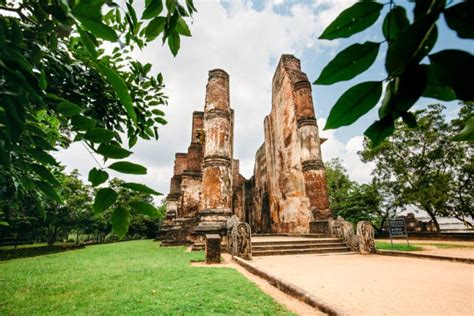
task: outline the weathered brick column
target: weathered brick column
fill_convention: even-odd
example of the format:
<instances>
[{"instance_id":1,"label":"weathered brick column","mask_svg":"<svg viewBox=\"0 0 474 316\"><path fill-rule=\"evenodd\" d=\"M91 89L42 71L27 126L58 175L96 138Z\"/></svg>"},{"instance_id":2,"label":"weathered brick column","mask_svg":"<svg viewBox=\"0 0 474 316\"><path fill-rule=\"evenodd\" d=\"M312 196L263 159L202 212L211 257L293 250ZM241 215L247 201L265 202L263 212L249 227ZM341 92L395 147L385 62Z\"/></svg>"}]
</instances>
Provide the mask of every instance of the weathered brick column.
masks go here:
<instances>
[{"instance_id":1,"label":"weathered brick column","mask_svg":"<svg viewBox=\"0 0 474 316\"><path fill-rule=\"evenodd\" d=\"M304 73L300 72L295 81L293 88L295 96L296 116L297 124L301 147L301 160L305 184L305 188L306 194L310 201L310 206L315 220L326 220L333 217L329 207L329 201L325 168L322 159L320 145L320 140L318 132L317 122L314 111L311 85Z\"/></svg>"},{"instance_id":2,"label":"weathered brick column","mask_svg":"<svg viewBox=\"0 0 474 316\"><path fill-rule=\"evenodd\" d=\"M206 98L204 116L204 133L205 141L204 152L202 185L201 208L199 212L199 223L195 230L197 234L202 235L209 233L224 233L226 220L232 213L231 209L232 197L232 157L233 135L232 113L230 108L229 91L229 76L225 71L218 69L210 70L208 81L206 88Z\"/></svg>"},{"instance_id":3,"label":"weathered brick column","mask_svg":"<svg viewBox=\"0 0 474 316\"><path fill-rule=\"evenodd\" d=\"M187 159L187 167L182 176L182 182L181 186L182 192L182 200L181 204L182 212L181 217L195 217L200 207L201 184L202 180L201 166L203 158L203 147L202 140L199 135L202 133L203 125L203 112L193 112L192 133L192 142L188 148Z\"/></svg>"}]
</instances>

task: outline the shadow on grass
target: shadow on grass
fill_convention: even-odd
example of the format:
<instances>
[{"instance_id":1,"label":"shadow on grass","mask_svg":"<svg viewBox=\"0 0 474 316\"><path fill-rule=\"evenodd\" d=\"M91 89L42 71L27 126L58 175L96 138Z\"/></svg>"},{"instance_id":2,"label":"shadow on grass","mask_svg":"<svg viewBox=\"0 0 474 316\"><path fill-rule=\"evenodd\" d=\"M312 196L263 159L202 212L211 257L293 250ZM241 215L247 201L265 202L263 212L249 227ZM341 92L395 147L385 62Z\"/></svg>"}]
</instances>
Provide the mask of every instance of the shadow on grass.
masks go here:
<instances>
[{"instance_id":1,"label":"shadow on grass","mask_svg":"<svg viewBox=\"0 0 474 316\"><path fill-rule=\"evenodd\" d=\"M71 244L69 245L63 245L43 246L22 248L12 249L0 249L0 261L12 260L13 259L32 257L44 255L61 252L72 250L81 249L86 246L83 244L75 245L77 244Z\"/></svg>"}]
</instances>

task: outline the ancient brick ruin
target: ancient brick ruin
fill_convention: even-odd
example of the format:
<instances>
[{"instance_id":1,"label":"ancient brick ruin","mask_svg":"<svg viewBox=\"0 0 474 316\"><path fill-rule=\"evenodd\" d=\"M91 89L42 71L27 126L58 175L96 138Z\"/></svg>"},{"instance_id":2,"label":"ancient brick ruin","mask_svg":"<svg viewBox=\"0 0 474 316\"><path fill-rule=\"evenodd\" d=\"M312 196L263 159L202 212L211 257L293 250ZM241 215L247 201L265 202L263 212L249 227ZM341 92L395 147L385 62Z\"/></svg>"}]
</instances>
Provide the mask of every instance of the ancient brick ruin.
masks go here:
<instances>
[{"instance_id":1,"label":"ancient brick ruin","mask_svg":"<svg viewBox=\"0 0 474 316\"><path fill-rule=\"evenodd\" d=\"M302 234L312 232L327 232L328 221L332 216L329 205L325 171L321 156L320 141L314 110L310 83L307 77L301 70L300 61L292 55L282 55L273 78L272 89L272 111L264 120L264 130L265 140L256 153L254 175L247 181L239 172L239 161L233 158L233 143L234 113L230 106L229 89L229 76L225 71L218 69L210 70L206 92L204 112L193 112L191 143L186 153L177 153L167 201L167 220L161 232L167 236L167 241L180 243L194 241L207 234L225 234L226 222L232 214L249 224L253 233L279 233Z\"/></svg>"}]
</instances>

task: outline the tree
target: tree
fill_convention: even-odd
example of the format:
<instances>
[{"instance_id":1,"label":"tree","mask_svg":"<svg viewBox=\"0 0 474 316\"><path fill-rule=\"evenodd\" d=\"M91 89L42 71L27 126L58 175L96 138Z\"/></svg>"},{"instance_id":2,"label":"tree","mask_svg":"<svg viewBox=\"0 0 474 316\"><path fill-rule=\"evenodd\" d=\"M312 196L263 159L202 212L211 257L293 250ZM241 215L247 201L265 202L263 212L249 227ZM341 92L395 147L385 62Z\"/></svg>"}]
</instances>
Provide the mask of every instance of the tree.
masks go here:
<instances>
[{"instance_id":1,"label":"tree","mask_svg":"<svg viewBox=\"0 0 474 316\"><path fill-rule=\"evenodd\" d=\"M50 202L63 203L64 197L61 193L60 183L53 171L59 165L51 152L75 142L81 142L93 153L103 157L105 163L111 158L121 160L90 170L89 181L96 187L105 183L108 178L107 169L130 174L145 174L148 170L140 165L123 160L132 154L131 149L139 138L148 139L152 137L158 138L158 126L166 123L161 109L167 102L162 90L164 86L162 74L150 75L151 65L142 63L130 57L133 50L140 49L159 36L167 43L172 53L176 55L179 49L181 36L191 36L186 20L195 10L192 0L186 0L186 8L177 1L146 0L146 8L139 19L131 0L124 1L123 7L116 2L103 0L49 1L26 0L20 1L0 0L0 179L1 189L0 204L2 208L18 207L27 199L39 209ZM102 188L97 191L94 210L101 212L112 206L116 195L112 188ZM157 192L141 184L130 183L127 188L141 192ZM128 221L126 212L116 211L114 224Z\"/></svg>"},{"instance_id":2,"label":"tree","mask_svg":"<svg viewBox=\"0 0 474 316\"><path fill-rule=\"evenodd\" d=\"M385 65L387 77L382 80L359 83L343 93L331 110L324 129L331 129L352 124L376 105L382 96L383 83L386 83L381 106L379 110L379 119L367 128L365 135L370 138L373 146L377 146L400 125L395 123L400 117L409 128L417 125L416 115L410 110L421 96L433 98L443 101L459 100L474 101L474 93L470 78L474 70L474 56L468 52L449 48L436 53L431 53L438 37L437 23L443 16L448 26L462 39L474 39L474 1L465 1L455 4L445 0L411 0L415 3L413 11L414 20L410 21L407 16L405 6L391 0L383 4L373 1L360 1L344 11L325 29L319 39L330 40L349 37L366 29L376 22L384 6L389 6L388 12L384 18L380 41L354 44L341 51L323 70L314 84L328 85L351 79L368 69L374 63L382 45L387 42ZM474 141L474 117L465 122L462 130L454 139ZM423 63L427 58L430 63Z\"/></svg>"},{"instance_id":3,"label":"tree","mask_svg":"<svg viewBox=\"0 0 474 316\"><path fill-rule=\"evenodd\" d=\"M44 228L46 229L48 245L52 245L57 239L59 235L67 236L73 229L80 230L83 226L88 224L92 215L92 191L90 187L86 185L80 180L76 169L71 174L62 176L61 184L63 191L64 203L50 202L45 208L46 212L43 221Z\"/></svg>"},{"instance_id":4,"label":"tree","mask_svg":"<svg viewBox=\"0 0 474 316\"><path fill-rule=\"evenodd\" d=\"M330 203L331 208L335 216L341 216L345 219L355 224L360 221L366 220L371 222L375 225L381 221L380 214L380 209L381 199L377 187L374 183L368 184L360 184L350 180L346 170L342 165L340 159L334 159L326 164L326 171L329 195Z\"/></svg>"},{"instance_id":5,"label":"tree","mask_svg":"<svg viewBox=\"0 0 474 316\"><path fill-rule=\"evenodd\" d=\"M474 147L470 142L455 142L451 139L459 130L460 120L466 120L473 115L473 105L463 103L459 119L447 124L442 113L445 107L438 104L428 106L428 109L417 111L418 121L417 127L412 129L398 123L397 128L393 135L383 142L376 148L370 147L370 142L366 139L361 156L364 161L373 161L377 165L374 172L376 183L383 183L390 188L388 192L397 197L394 206L412 204L427 212L432 219L439 233L440 229L436 216L451 216L463 220L465 215L472 216L474 206L472 184Z\"/></svg>"}]
</instances>

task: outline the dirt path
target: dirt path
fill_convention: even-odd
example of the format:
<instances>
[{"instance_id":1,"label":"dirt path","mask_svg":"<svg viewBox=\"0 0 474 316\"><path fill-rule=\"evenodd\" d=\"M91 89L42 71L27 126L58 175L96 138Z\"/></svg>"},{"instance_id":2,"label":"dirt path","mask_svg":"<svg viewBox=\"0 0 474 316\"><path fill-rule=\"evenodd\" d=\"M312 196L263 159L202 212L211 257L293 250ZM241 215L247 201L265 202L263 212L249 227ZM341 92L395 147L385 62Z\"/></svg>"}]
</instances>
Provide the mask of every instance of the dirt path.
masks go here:
<instances>
[{"instance_id":1,"label":"dirt path","mask_svg":"<svg viewBox=\"0 0 474 316\"><path fill-rule=\"evenodd\" d=\"M374 255L365 256L359 255L339 256L296 255L288 256L255 257L252 264L267 272L279 277L304 289L326 303L347 312L352 315L474 315L474 266L467 264Z\"/></svg>"},{"instance_id":2,"label":"dirt path","mask_svg":"<svg viewBox=\"0 0 474 316\"><path fill-rule=\"evenodd\" d=\"M193 266L220 267L234 268L255 284L265 293L274 299L275 301L284 306L290 311L294 313L299 315L308 316L313 315L318 316L327 315L319 311L304 303L290 296L276 288L270 284L265 280L249 272L234 262L229 254L221 254L224 259L224 263L217 265L207 265L204 263L192 263Z\"/></svg>"}]
</instances>

